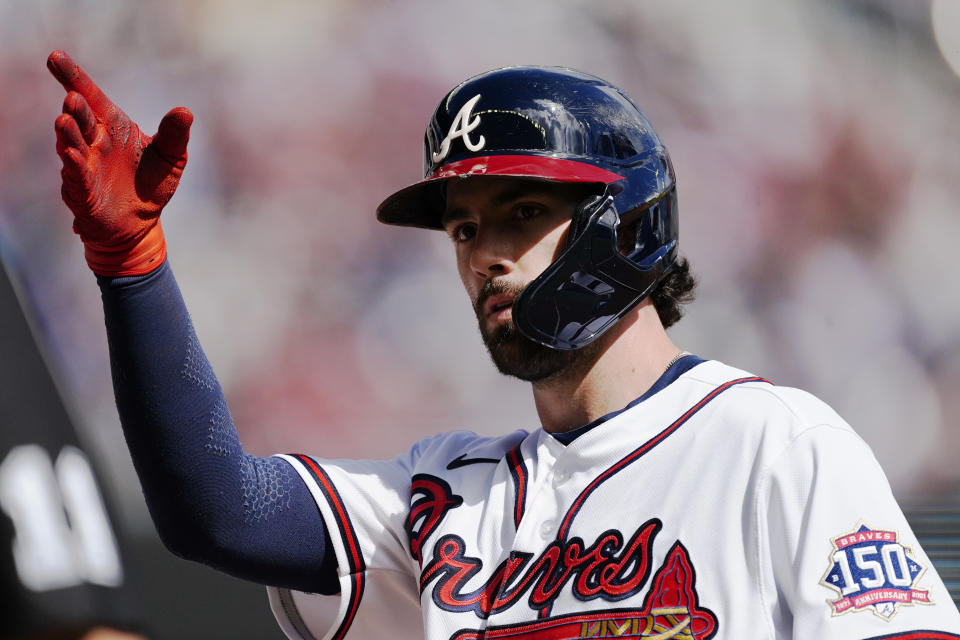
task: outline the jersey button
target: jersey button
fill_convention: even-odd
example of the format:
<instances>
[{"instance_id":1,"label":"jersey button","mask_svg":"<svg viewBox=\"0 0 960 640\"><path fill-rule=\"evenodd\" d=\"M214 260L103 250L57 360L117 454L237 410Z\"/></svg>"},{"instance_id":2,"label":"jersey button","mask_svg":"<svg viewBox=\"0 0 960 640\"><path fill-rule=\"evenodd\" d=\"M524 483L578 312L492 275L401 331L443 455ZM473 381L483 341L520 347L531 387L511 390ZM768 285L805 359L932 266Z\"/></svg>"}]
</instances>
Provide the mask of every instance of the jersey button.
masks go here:
<instances>
[{"instance_id":1,"label":"jersey button","mask_svg":"<svg viewBox=\"0 0 960 640\"><path fill-rule=\"evenodd\" d=\"M561 469L556 472L554 476L555 483L563 483L567 481L570 477L570 473L566 470Z\"/></svg>"},{"instance_id":2,"label":"jersey button","mask_svg":"<svg viewBox=\"0 0 960 640\"><path fill-rule=\"evenodd\" d=\"M554 534L554 528L555 524L553 520L547 520L542 523L540 527L540 532L541 536L545 539L549 538Z\"/></svg>"}]
</instances>

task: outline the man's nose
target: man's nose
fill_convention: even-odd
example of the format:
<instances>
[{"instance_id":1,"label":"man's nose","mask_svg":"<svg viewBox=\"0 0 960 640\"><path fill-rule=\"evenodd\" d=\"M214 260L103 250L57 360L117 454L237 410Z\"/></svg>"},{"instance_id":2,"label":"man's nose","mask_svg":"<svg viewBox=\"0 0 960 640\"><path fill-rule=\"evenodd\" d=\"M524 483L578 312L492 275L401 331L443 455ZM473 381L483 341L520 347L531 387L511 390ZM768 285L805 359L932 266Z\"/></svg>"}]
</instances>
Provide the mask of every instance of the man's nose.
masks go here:
<instances>
[{"instance_id":1,"label":"man's nose","mask_svg":"<svg viewBox=\"0 0 960 640\"><path fill-rule=\"evenodd\" d=\"M510 273L515 268L515 258L512 245L504 236L493 229L488 228L479 230L475 239L471 256L471 269L479 276L485 279Z\"/></svg>"}]
</instances>

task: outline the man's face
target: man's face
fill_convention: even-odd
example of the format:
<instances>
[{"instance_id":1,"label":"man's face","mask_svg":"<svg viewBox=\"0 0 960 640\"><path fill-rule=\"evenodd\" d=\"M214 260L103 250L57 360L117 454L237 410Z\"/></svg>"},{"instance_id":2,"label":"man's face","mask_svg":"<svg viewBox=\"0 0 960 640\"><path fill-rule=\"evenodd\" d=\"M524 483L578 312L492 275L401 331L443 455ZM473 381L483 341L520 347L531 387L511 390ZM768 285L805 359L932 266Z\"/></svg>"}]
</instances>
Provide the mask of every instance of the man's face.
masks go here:
<instances>
[{"instance_id":1,"label":"man's face","mask_svg":"<svg viewBox=\"0 0 960 640\"><path fill-rule=\"evenodd\" d=\"M443 225L455 246L459 274L473 304L479 323L480 332L497 368L503 373L533 382L546 379L589 356L590 349L574 351L556 351L530 341L517 330L512 318L512 303L526 285L542 273L556 258L563 249L567 230L577 206L588 193L584 185L567 185L539 180L492 176L476 176L449 181L447 189Z\"/></svg>"}]
</instances>

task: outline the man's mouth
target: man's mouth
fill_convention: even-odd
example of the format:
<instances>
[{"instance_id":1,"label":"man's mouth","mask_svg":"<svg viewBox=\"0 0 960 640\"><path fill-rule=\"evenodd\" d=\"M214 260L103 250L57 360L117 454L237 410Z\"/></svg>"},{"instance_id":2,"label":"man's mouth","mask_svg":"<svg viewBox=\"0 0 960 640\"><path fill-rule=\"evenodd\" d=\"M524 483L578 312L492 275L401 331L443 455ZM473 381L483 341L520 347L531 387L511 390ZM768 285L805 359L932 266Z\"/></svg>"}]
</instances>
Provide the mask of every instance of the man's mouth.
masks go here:
<instances>
[{"instance_id":1,"label":"man's mouth","mask_svg":"<svg viewBox=\"0 0 960 640\"><path fill-rule=\"evenodd\" d=\"M510 294L497 294L490 296L483 304L484 316L486 319L495 321L508 320L512 317L511 311L515 296Z\"/></svg>"}]
</instances>

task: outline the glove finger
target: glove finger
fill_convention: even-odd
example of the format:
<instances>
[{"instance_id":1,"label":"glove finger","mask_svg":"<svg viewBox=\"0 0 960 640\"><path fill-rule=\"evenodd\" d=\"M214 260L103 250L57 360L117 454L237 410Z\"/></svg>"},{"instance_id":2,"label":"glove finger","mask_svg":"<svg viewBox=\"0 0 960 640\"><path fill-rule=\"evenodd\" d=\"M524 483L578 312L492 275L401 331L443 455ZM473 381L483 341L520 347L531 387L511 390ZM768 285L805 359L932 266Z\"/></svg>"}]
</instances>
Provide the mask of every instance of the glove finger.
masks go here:
<instances>
[{"instance_id":1,"label":"glove finger","mask_svg":"<svg viewBox=\"0 0 960 640\"><path fill-rule=\"evenodd\" d=\"M96 136L96 119L86 100L77 92L70 91L67 95L64 101L63 112L72 116L77 123L85 141L88 145L93 143Z\"/></svg>"},{"instance_id":2,"label":"glove finger","mask_svg":"<svg viewBox=\"0 0 960 640\"><path fill-rule=\"evenodd\" d=\"M169 111L160 122L157 133L152 142L161 158L173 165L181 168L185 165L187 157L187 145L189 138L189 133L193 120L193 116L189 109L182 107L178 107Z\"/></svg>"},{"instance_id":3,"label":"glove finger","mask_svg":"<svg viewBox=\"0 0 960 640\"><path fill-rule=\"evenodd\" d=\"M92 194L94 178L82 154L75 148L69 147L59 154L64 166L61 171L62 181L61 193L64 200L68 205L85 205L90 199Z\"/></svg>"},{"instance_id":4,"label":"glove finger","mask_svg":"<svg viewBox=\"0 0 960 640\"><path fill-rule=\"evenodd\" d=\"M49 55L47 62L47 67L68 92L75 91L83 96L95 115L102 120L107 120L120 111L116 107L85 72L64 51L56 50Z\"/></svg>"},{"instance_id":5,"label":"glove finger","mask_svg":"<svg viewBox=\"0 0 960 640\"><path fill-rule=\"evenodd\" d=\"M76 120L69 114L64 113L57 117L55 124L55 128L57 136L57 150L61 155L66 149L71 148L77 150L82 156L86 154L88 150L88 146L81 132Z\"/></svg>"}]
</instances>

